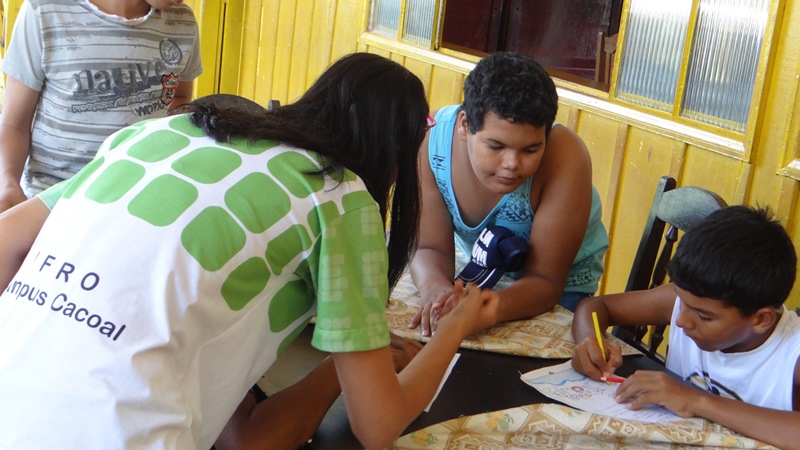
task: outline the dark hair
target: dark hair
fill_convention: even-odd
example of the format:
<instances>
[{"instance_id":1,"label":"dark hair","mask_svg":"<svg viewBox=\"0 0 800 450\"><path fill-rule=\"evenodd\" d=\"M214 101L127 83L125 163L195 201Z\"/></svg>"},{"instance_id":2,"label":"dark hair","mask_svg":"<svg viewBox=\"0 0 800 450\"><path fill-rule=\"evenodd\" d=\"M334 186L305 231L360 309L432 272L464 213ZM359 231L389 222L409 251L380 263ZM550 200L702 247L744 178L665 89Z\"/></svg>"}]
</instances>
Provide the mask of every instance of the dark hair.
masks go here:
<instances>
[{"instance_id":1,"label":"dark hair","mask_svg":"<svg viewBox=\"0 0 800 450\"><path fill-rule=\"evenodd\" d=\"M191 120L213 138L226 142L233 136L242 136L251 140L272 139L315 152L324 158L324 167L319 173L341 180L343 169L349 169L359 176L378 205L385 224L391 230L388 243L390 288L394 286L413 253L419 213L419 189L417 169L417 154L425 134L428 107L422 83L416 76L398 63L375 54L355 53L341 58L328 68L296 102L270 110L193 102L188 110L193 112Z\"/></svg>"},{"instance_id":2,"label":"dark hair","mask_svg":"<svg viewBox=\"0 0 800 450\"><path fill-rule=\"evenodd\" d=\"M512 52L499 52L487 56L480 60L466 78L464 88L464 101L461 109L465 111L470 134L482 129L486 113L492 112L501 118L519 123L529 124L538 127L545 126L546 136L548 136L558 108L558 98L553 80L540 64L531 58Z\"/></svg>"},{"instance_id":3,"label":"dark hair","mask_svg":"<svg viewBox=\"0 0 800 450\"><path fill-rule=\"evenodd\" d=\"M778 307L782 305L790 293L795 280L797 259L793 243L779 221L773 219L769 208L754 208L746 206L731 206L716 211L692 227L680 240L675 254L669 265L669 277L675 285L700 297L706 297L724 301L736 308L744 315L750 315L763 307Z\"/></svg>"}]
</instances>

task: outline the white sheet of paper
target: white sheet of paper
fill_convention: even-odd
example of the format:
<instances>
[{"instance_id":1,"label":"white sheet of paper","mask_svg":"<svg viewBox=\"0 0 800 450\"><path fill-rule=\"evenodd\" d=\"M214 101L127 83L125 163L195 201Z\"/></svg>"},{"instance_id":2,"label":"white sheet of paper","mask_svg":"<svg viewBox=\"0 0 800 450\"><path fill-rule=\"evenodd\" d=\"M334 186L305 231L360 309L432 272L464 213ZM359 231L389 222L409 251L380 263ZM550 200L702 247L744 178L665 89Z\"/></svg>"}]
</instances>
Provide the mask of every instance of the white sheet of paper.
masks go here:
<instances>
[{"instance_id":1,"label":"white sheet of paper","mask_svg":"<svg viewBox=\"0 0 800 450\"><path fill-rule=\"evenodd\" d=\"M444 375L437 388L436 392L431 401L428 405L423 411L428 412L433 403L436 399L444 384L448 378L452 370L460 356L460 353L456 353L453 357Z\"/></svg>"},{"instance_id":2,"label":"white sheet of paper","mask_svg":"<svg viewBox=\"0 0 800 450\"><path fill-rule=\"evenodd\" d=\"M522 380L545 395L580 410L621 419L655 423L675 421L683 418L662 407L654 405L635 411L628 409L626 404L617 403L613 396L619 384L592 380L586 376L578 373L571 367L571 360L565 363L534 370L521 375Z\"/></svg>"}]
</instances>

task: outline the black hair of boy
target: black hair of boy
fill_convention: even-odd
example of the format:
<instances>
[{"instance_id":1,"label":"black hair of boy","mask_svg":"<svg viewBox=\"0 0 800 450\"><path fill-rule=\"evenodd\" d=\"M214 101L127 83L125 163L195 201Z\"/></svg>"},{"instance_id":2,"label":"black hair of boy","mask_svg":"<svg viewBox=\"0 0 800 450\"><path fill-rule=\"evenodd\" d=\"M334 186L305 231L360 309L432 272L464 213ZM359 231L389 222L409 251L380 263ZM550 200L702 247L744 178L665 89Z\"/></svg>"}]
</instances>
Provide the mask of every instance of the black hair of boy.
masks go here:
<instances>
[{"instance_id":1,"label":"black hair of boy","mask_svg":"<svg viewBox=\"0 0 800 450\"><path fill-rule=\"evenodd\" d=\"M529 124L538 127L545 126L546 137L548 136L558 108L558 97L555 85L551 77L539 63L529 57L514 52L499 52L487 56L480 60L466 78L464 88L464 100L462 107L466 114L469 133L474 133L482 129L486 112L492 112L502 119L517 123Z\"/></svg>"},{"instance_id":2,"label":"black hair of boy","mask_svg":"<svg viewBox=\"0 0 800 450\"><path fill-rule=\"evenodd\" d=\"M795 280L797 259L793 243L780 222L773 219L770 209L741 206L730 206L714 212L687 231L679 242L675 255L669 264L669 277L676 286L697 296L721 300L736 308L746 317L765 307L780 307L789 295Z\"/></svg>"}]
</instances>

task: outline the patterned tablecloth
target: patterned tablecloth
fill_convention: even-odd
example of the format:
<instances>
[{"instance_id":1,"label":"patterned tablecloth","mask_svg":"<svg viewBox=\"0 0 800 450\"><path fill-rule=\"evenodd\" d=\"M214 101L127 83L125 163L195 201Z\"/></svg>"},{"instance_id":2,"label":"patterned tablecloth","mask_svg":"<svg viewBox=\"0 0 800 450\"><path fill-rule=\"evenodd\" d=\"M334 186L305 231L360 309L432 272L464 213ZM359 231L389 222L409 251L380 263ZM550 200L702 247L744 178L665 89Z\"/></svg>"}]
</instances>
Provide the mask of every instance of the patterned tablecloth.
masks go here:
<instances>
[{"instance_id":1,"label":"patterned tablecloth","mask_svg":"<svg viewBox=\"0 0 800 450\"><path fill-rule=\"evenodd\" d=\"M723 427L703 419L688 419L667 424L654 424L617 419L585 412L556 404L535 404L446 421L403 436L393 444L392 449L459 449L468 450L519 449L657 449L774 448L760 442L734 434ZM574 347L571 331L572 313L557 305L553 310L532 319L502 323L464 341L460 347L479 350L542 358L570 358ZM395 334L424 341L418 329L410 330L407 325L419 307L419 294L407 272L393 291L387 313L390 328ZM617 338L609 336L623 346L623 355L640 353Z\"/></svg>"},{"instance_id":2,"label":"patterned tablecloth","mask_svg":"<svg viewBox=\"0 0 800 450\"><path fill-rule=\"evenodd\" d=\"M694 418L668 424L654 424L616 419L589 413L556 404L536 404L450 420L413 432L398 439L390 448L397 450L415 449L480 450L505 449L610 449L618 450L649 449L716 449L721 448L770 449L774 447L732 433L723 427L703 419Z\"/></svg>"},{"instance_id":3,"label":"patterned tablecloth","mask_svg":"<svg viewBox=\"0 0 800 450\"><path fill-rule=\"evenodd\" d=\"M462 342L462 348L542 358L571 358L575 344L571 335L572 313L558 305L554 309L532 319L506 322L485 331ZM420 301L419 294L407 271L397 284L392 294L387 311L387 317L390 329L394 334L423 341L429 339L421 337L419 328L409 330L408 325L419 307ZM639 354L637 350L624 343L613 336L608 337L622 345L624 355Z\"/></svg>"}]
</instances>

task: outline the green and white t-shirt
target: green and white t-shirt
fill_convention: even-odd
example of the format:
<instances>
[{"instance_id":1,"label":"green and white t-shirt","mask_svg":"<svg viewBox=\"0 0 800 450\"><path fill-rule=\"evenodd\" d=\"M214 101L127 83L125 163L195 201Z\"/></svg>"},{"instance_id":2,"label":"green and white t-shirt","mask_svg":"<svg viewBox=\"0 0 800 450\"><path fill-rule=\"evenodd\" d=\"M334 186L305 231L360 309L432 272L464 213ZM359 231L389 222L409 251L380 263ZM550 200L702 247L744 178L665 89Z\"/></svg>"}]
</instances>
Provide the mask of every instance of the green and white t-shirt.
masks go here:
<instances>
[{"instance_id":1,"label":"green and white t-shirt","mask_svg":"<svg viewBox=\"0 0 800 450\"><path fill-rule=\"evenodd\" d=\"M313 346L329 352L360 351L384 347L390 342L384 311L388 296L385 236L379 209L360 179L348 171L341 182L309 173L321 167L316 154L270 141L216 143L189 122L187 115L142 122L112 135L102 146L95 160L76 176L39 195L53 210L17 275L0 295L0 399L14 408L0 408L0 448L54 448L63 443L83 448L209 448L245 393L312 318L317 316Z\"/></svg>"}]
</instances>

